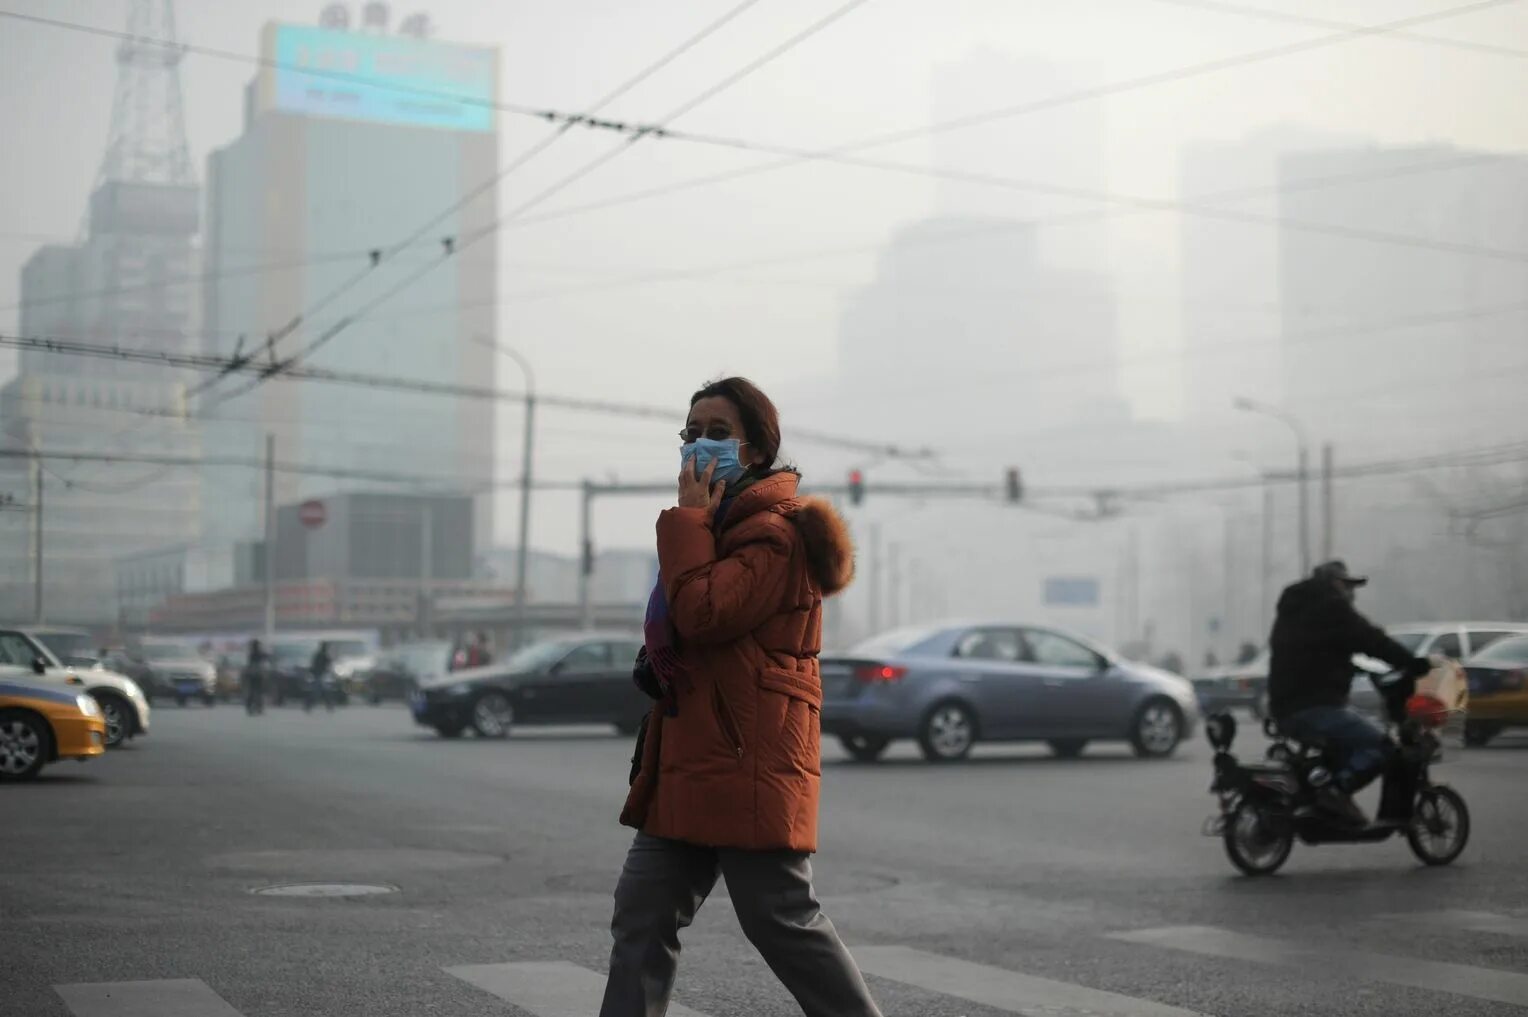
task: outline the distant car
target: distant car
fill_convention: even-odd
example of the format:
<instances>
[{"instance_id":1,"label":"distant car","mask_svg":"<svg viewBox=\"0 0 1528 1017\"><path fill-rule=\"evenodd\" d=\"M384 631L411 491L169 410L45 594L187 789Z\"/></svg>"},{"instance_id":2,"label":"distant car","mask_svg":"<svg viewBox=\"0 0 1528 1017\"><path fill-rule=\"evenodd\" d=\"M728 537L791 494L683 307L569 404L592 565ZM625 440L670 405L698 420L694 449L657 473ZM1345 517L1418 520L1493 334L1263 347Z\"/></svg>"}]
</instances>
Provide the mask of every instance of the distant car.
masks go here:
<instances>
[{"instance_id":1,"label":"distant car","mask_svg":"<svg viewBox=\"0 0 1528 1017\"><path fill-rule=\"evenodd\" d=\"M1416 656L1440 655L1458 661L1465 661L1503 638L1528 635L1528 623L1516 622L1467 622L1412 623L1386 626L1386 632Z\"/></svg>"},{"instance_id":2,"label":"distant car","mask_svg":"<svg viewBox=\"0 0 1528 1017\"><path fill-rule=\"evenodd\" d=\"M1202 712L1206 714L1232 708L1247 708L1258 720L1266 716L1266 691L1270 654L1266 648L1250 661L1211 669L1193 677L1192 681Z\"/></svg>"},{"instance_id":3,"label":"distant car","mask_svg":"<svg viewBox=\"0 0 1528 1017\"><path fill-rule=\"evenodd\" d=\"M147 698L138 684L126 675L99 666L71 667L60 660L39 636L46 637L51 630L22 628L0 629L0 679L12 679L43 685L63 687L65 691L82 690L91 695L100 707L106 727L106 747L119 748L130 739L149 733L151 709Z\"/></svg>"},{"instance_id":4,"label":"distant car","mask_svg":"<svg viewBox=\"0 0 1528 1017\"><path fill-rule=\"evenodd\" d=\"M45 764L62 759L86 760L100 755L105 751L106 727L99 705L92 696L78 689L0 677L0 782L34 779Z\"/></svg>"},{"instance_id":5,"label":"distant car","mask_svg":"<svg viewBox=\"0 0 1528 1017\"><path fill-rule=\"evenodd\" d=\"M499 663L453 672L424 683L410 696L411 711L416 722L447 738L455 738L471 727L480 737L505 738L516 725L595 723L613 724L619 731L634 732L653 703L632 682L632 667L642 639L629 634L586 634L532 644Z\"/></svg>"},{"instance_id":6,"label":"distant car","mask_svg":"<svg viewBox=\"0 0 1528 1017\"><path fill-rule=\"evenodd\" d=\"M186 641L163 637L145 637L138 641L137 653L154 672L160 687L180 706L185 706L189 700L195 699L210 707L217 701L217 673L214 664L203 656L197 646Z\"/></svg>"},{"instance_id":7,"label":"distant car","mask_svg":"<svg viewBox=\"0 0 1528 1017\"><path fill-rule=\"evenodd\" d=\"M374 706L389 698L407 701L417 687L447 674L451 663L452 644L446 641L422 641L400 644L380 652L370 667L356 675L360 693Z\"/></svg>"},{"instance_id":8,"label":"distant car","mask_svg":"<svg viewBox=\"0 0 1528 1017\"><path fill-rule=\"evenodd\" d=\"M75 628L28 626L25 631L34 639L44 644L56 659L66 666L85 669L104 665L99 647L94 644L87 630Z\"/></svg>"},{"instance_id":9,"label":"distant car","mask_svg":"<svg viewBox=\"0 0 1528 1017\"><path fill-rule=\"evenodd\" d=\"M1167 757L1193 730L1200 712L1192 685L1180 676L1147 665L1131 662L1079 636L1048 627L995 623L958 623L900 629L868 640L846 654L824 658L821 667L824 700L821 711L822 732L836 736L854 759L876 760L894 739L916 739L928 761L963 759L978 741L1045 741L1059 757L1077 756L1091 740L1126 739L1140 757Z\"/></svg>"},{"instance_id":10,"label":"distant car","mask_svg":"<svg viewBox=\"0 0 1528 1017\"><path fill-rule=\"evenodd\" d=\"M1466 745L1483 746L1508 727L1528 726L1528 636L1515 636L1496 641L1464 662L1469 684L1470 699L1464 734Z\"/></svg>"}]
</instances>

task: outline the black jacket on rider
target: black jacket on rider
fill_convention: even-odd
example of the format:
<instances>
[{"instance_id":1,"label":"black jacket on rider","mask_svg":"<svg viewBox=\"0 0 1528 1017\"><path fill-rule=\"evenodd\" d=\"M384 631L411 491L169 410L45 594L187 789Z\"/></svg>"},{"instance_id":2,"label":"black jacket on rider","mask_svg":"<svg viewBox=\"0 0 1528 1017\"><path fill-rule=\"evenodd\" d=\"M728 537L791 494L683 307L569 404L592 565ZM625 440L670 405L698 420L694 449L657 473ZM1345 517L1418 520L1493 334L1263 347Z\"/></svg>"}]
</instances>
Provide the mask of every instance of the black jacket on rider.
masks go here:
<instances>
[{"instance_id":1,"label":"black jacket on rider","mask_svg":"<svg viewBox=\"0 0 1528 1017\"><path fill-rule=\"evenodd\" d=\"M1352 656L1360 653L1382 660L1400 670L1412 665L1416 658L1361 614L1334 583L1322 578L1308 578L1286 588L1280 597L1270 639L1269 708L1276 719L1313 706L1346 706L1355 669Z\"/></svg>"}]
</instances>

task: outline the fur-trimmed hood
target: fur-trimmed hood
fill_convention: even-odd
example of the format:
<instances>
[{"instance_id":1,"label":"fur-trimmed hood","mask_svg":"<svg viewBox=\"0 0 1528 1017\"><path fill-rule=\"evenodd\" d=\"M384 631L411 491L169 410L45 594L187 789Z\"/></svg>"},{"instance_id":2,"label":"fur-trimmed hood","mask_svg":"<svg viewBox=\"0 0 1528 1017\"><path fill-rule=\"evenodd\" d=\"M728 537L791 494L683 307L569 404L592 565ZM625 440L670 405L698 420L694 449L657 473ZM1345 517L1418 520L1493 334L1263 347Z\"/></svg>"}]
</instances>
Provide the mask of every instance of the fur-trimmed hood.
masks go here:
<instances>
[{"instance_id":1,"label":"fur-trimmed hood","mask_svg":"<svg viewBox=\"0 0 1528 1017\"><path fill-rule=\"evenodd\" d=\"M791 516L801 535L809 566L824 596L833 596L847 587L853 578L855 570L854 549L848 526L831 503L822 497L808 496L800 498Z\"/></svg>"}]
</instances>

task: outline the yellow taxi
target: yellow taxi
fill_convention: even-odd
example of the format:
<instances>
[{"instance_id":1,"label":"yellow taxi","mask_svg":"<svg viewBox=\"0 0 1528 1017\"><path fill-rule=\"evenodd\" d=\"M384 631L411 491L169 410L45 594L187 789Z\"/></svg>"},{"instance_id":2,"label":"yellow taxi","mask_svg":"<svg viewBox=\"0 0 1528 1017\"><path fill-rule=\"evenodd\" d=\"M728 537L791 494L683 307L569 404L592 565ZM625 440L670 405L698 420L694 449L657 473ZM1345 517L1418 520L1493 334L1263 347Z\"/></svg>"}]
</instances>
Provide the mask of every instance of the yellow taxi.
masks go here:
<instances>
[{"instance_id":1,"label":"yellow taxi","mask_svg":"<svg viewBox=\"0 0 1528 1017\"><path fill-rule=\"evenodd\" d=\"M84 760L102 755L105 751L106 723L99 705L93 697L78 690L0 678L0 782L27 780L35 777L46 763L61 759Z\"/></svg>"}]
</instances>

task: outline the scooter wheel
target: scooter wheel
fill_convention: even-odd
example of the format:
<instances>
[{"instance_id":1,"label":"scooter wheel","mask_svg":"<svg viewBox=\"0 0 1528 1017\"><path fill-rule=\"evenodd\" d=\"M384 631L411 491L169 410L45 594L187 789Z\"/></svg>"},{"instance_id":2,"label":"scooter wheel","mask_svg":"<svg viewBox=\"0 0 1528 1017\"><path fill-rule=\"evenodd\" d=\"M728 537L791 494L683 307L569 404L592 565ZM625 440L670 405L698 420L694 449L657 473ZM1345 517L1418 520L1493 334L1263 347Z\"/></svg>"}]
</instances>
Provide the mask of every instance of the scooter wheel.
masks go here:
<instances>
[{"instance_id":1,"label":"scooter wheel","mask_svg":"<svg viewBox=\"0 0 1528 1017\"><path fill-rule=\"evenodd\" d=\"M1463 798L1451 788L1444 786L1430 786L1419 791L1414 807L1412 821L1406 832L1409 846L1418 859L1430 866L1440 866L1450 864L1461 854L1467 843L1470 831L1470 818L1468 808Z\"/></svg>"},{"instance_id":2,"label":"scooter wheel","mask_svg":"<svg viewBox=\"0 0 1528 1017\"><path fill-rule=\"evenodd\" d=\"M1287 860L1293 848L1294 832L1290 824L1278 822L1268 815L1266 810L1254 801L1242 800L1227 818L1223 834L1223 841L1228 857L1239 870L1250 876L1273 875Z\"/></svg>"}]
</instances>

